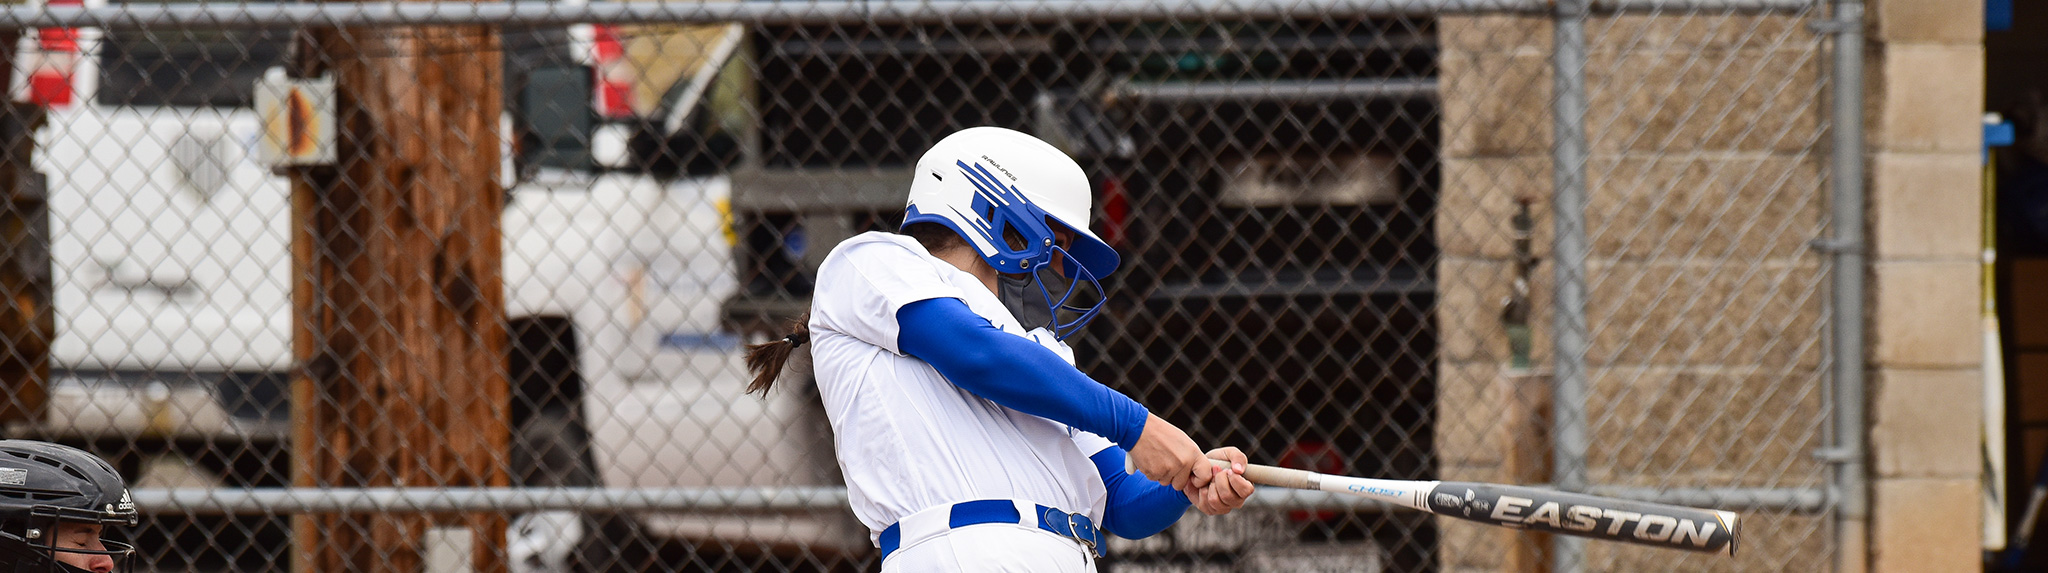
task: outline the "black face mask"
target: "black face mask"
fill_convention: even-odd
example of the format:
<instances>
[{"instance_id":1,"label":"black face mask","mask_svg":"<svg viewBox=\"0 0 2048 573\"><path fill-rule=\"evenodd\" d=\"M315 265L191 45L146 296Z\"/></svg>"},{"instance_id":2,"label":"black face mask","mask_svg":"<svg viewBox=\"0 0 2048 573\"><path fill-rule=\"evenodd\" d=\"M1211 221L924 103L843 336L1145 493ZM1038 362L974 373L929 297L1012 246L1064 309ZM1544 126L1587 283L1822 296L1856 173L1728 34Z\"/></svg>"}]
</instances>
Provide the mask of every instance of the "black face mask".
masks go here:
<instances>
[{"instance_id":1,"label":"black face mask","mask_svg":"<svg viewBox=\"0 0 2048 573\"><path fill-rule=\"evenodd\" d=\"M1027 331L1051 324L1052 317L1045 298L1028 274L999 274L998 279L998 297L1002 304ZM1042 273L1049 277L1057 273Z\"/></svg>"},{"instance_id":2,"label":"black face mask","mask_svg":"<svg viewBox=\"0 0 2048 573\"><path fill-rule=\"evenodd\" d=\"M1045 266L1035 272L1036 282L1031 274L998 274L998 295L1000 301L1026 331L1044 327L1063 339L1085 322L1075 322L1101 304L1103 296L1096 283L1089 281L1075 281ZM1055 328L1055 324L1073 325L1065 331Z\"/></svg>"}]
</instances>

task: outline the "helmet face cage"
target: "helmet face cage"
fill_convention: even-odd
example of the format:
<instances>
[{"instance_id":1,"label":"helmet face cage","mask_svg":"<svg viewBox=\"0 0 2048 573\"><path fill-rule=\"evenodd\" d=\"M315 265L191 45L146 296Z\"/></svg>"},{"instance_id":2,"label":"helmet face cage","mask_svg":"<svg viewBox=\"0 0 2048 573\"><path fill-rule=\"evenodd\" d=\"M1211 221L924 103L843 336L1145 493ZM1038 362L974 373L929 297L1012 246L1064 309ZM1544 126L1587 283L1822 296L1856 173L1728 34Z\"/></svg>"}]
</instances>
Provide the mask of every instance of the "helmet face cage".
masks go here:
<instances>
[{"instance_id":1,"label":"helmet face cage","mask_svg":"<svg viewBox=\"0 0 2048 573\"><path fill-rule=\"evenodd\" d=\"M107 548L103 550L94 550L70 548L61 548L45 545L37 545L38 548L44 550L50 559L51 566L50 570L54 572L73 573L89 570L58 561L58 554L108 556L113 563L111 571L115 573L127 573L134 571L133 566L135 551L132 545L102 538L101 543Z\"/></svg>"},{"instance_id":2,"label":"helmet face cage","mask_svg":"<svg viewBox=\"0 0 2048 573\"><path fill-rule=\"evenodd\" d=\"M1100 313L1106 299L1098 278L1081 265L1062 247L1055 245L1051 249L1056 257L1064 259L1062 266L1072 278L1058 276L1049 270L1050 263L1043 263L1032 271L1033 280L1052 317L1046 327L1061 341L1077 332ZM1054 291L1062 293L1055 299Z\"/></svg>"},{"instance_id":3,"label":"helmet face cage","mask_svg":"<svg viewBox=\"0 0 2048 573\"><path fill-rule=\"evenodd\" d=\"M934 222L947 226L967 240L992 267L1004 274L1029 275L1050 316L1045 326L1061 341L1077 332L1097 315L1104 302L1100 281L1061 246L1056 243L1052 223L1069 226L1034 204L1014 187L1004 184L982 164L955 160L959 175L975 187L968 214L951 207L950 217L935 213L922 213L916 204L907 209L905 223ZM1051 268L1056 257L1065 259L1061 264L1065 280L1052 280L1065 285L1048 287L1048 279L1040 273ZM1057 298L1052 295L1056 290L1063 293ZM1086 300L1092 298L1092 303L1082 306Z\"/></svg>"},{"instance_id":4,"label":"helmet face cage","mask_svg":"<svg viewBox=\"0 0 2048 573\"><path fill-rule=\"evenodd\" d=\"M20 545L6 548L11 552L32 551L34 555L16 555L17 567L14 571L23 570L17 565L26 564L32 569L39 562L45 570L57 573L74 573L91 570L59 561L60 555L106 556L113 562L111 571L121 573L132 572L136 551L132 545L104 538L104 530L99 540L105 549L99 550L76 548L56 547L62 523L100 523L104 526L124 525L129 522L97 519L73 519L56 515L52 512L38 512L39 519L26 525L21 532L0 532L10 543L4 545Z\"/></svg>"}]
</instances>

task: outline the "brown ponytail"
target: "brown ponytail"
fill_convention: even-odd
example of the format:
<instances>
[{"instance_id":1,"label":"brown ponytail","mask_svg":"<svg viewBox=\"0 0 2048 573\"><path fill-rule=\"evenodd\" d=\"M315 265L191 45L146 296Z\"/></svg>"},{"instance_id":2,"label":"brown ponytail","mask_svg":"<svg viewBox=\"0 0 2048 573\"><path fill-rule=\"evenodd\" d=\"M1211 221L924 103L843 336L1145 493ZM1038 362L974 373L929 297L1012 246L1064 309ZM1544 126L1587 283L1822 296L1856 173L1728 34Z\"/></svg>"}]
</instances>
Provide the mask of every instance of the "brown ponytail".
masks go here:
<instances>
[{"instance_id":1,"label":"brown ponytail","mask_svg":"<svg viewBox=\"0 0 2048 573\"><path fill-rule=\"evenodd\" d=\"M784 371L786 365L797 348L809 342L810 336L808 328L810 312L806 312L789 325L789 335L763 343L748 345L745 360L747 368L754 376L744 392L751 394L757 392L764 396ZM929 253L936 255L957 248L969 248L968 244L957 232L940 224L927 222L908 224L899 233L915 238Z\"/></svg>"},{"instance_id":2,"label":"brown ponytail","mask_svg":"<svg viewBox=\"0 0 2048 573\"><path fill-rule=\"evenodd\" d=\"M810 335L808 328L809 313L807 312L790 323L790 333L781 338L747 346L745 361L747 367L755 376L744 391L749 394L757 392L764 396L781 374L795 349L809 342Z\"/></svg>"}]
</instances>

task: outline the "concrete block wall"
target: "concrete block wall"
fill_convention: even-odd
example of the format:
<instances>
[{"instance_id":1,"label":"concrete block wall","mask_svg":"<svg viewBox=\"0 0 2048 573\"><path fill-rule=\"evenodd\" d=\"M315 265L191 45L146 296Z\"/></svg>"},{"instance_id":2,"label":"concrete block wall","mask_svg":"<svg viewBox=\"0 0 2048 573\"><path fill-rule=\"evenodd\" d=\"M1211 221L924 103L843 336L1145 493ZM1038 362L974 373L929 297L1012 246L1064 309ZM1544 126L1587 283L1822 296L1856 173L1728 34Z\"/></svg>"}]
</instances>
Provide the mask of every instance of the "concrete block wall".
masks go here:
<instances>
[{"instance_id":1,"label":"concrete block wall","mask_svg":"<svg viewBox=\"0 0 2048 573\"><path fill-rule=\"evenodd\" d=\"M1593 482L1647 485L1819 485L1827 473L1809 458L1820 434L1800 425L1822 419L1819 396L1773 391L1818 376L1823 348L1797 344L1802 335L1819 341L1823 262L1802 243L1827 206L1820 129L1826 52L1800 52L1802 21L1778 16L1598 16L1589 22L1589 288ZM1849 571L1959 571L1977 568L1981 362L1978 277L1980 118L1984 83L1980 0L1871 0L1868 12L1867 133L1871 517L1867 524L1843 523L1842 566ZM1443 193L1437 227L1444 396L1488 397L1516 390L1498 310L1512 277L1509 223L1518 197L1536 201L1536 256L1548 256L1550 28L1546 18L1484 16L1442 18L1444 125ZM1446 479L1522 480L1536 470L1506 452L1545 447L1541 437L1508 431L1492 411L1441 409L1438 446ZM1758 524L1780 534L1755 537L1746 554L1770 556L1794 570L1830 569L1832 533L1823 519L1781 518ZM1446 522L1446 541L1520 547L1520 554L1443 553L1447 571L1539 571L1540 539ZM1611 544L1590 544L1588 558L1594 570L1657 570L1659 554ZM1548 362L1550 268L1541 264L1532 279L1536 361ZM1697 444L1745 447L1744 460L1783 467L1771 481ZM1649 430L1674 420L1697 437L1679 441Z\"/></svg>"},{"instance_id":2,"label":"concrete block wall","mask_svg":"<svg viewBox=\"0 0 2048 573\"><path fill-rule=\"evenodd\" d=\"M1825 261L1805 243L1819 231L1826 209L1823 78L1825 57L1802 18L1761 15L1598 15L1588 21L1588 267L1590 480L1609 485L1797 487L1825 485L1828 472L1810 454L1822 445ZM1551 26L1548 18L1488 15L1440 18L1444 187L1437 217L1441 397L1495 398L1547 385L1547 379L1512 371L1499 307L1514 281L1511 221L1518 198L1534 201L1534 254L1547 263L1551 238ZM1543 418L1488 409L1441 408L1436 439L1444 479L1527 482L1549 478L1544 432L1513 429ZM1737 569L1825 570L1833 534L1821 518L1772 515L1749 523L1780 534L1751 537ZM1445 547L1494 547L1509 551L1440 551L1445 571L1541 571L1543 538L1443 519ZM1643 571L1669 568L1669 552L1596 542L1588 545L1588 571ZM1535 362L1542 371L1550 361L1551 267L1540 263L1530 278Z\"/></svg>"},{"instance_id":3,"label":"concrete block wall","mask_svg":"<svg viewBox=\"0 0 2048 573\"><path fill-rule=\"evenodd\" d=\"M1867 82L1870 282L1869 352L1871 512L1864 551L1844 550L1867 557L1867 570L1882 572L1977 570L1980 556L1982 336L1980 324L1981 132L1985 82L1981 0L1874 0L1869 6Z\"/></svg>"},{"instance_id":4,"label":"concrete block wall","mask_svg":"<svg viewBox=\"0 0 2048 573\"><path fill-rule=\"evenodd\" d=\"M1534 372L1510 372L1509 341L1500 316L1515 277L1512 221L1521 199L1531 202L1534 221L1532 247L1538 258L1548 258L1551 233L1547 207L1551 186L1551 22L1545 17L1487 15L1447 17L1439 19L1443 188L1436 216L1439 339L1439 403L1512 404L1511 408L1438 408L1436 439L1440 479L1532 484L1549 478L1545 404L1506 401L1512 395L1547 399L1548 378ZM1439 517L1442 572L1541 571L1547 537ZM1532 299L1533 358L1538 365L1549 360L1549 315L1547 303ZM1548 264L1532 269L1530 293L1537 300L1552 290Z\"/></svg>"},{"instance_id":5,"label":"concrete block wall","mask_svg":"<svg viewBox=\"0 0 2048 573\"><path fill-rule=\"evenodd\" d=\"M1509 343L1499 317L1515 277L1511 223L1519 199L1536 201L1534 247L1540 255L1548 250L1550 222L1541 207L1550 187L1550 24L1547 18L1498 15L1445 17L1439 20L1444 192L1440 195L1435 234L1442 249L1438 263L1439 401L1500 399L1541 382L1543 378L1508 375ZM1503 422L1501 410L1490 408L1438 408L1436 440L1440 479L1507 482L1547 479L1548 468L1515 463L1518 457L1547 456L1541 435ZM1440 551L1444 572L1527 571L1541 567L1543 539L1535 535L1438 518L1442 547L1486 547L1489 551ZM1535 406L1508 409L1525 421L1542 412ZM1549 339L1539 327L1534 348L1545 357ZM1547 324L1548 312L1540 312L1530 323ZM1550 292L1547 279L1531 293ZM1534 277L1548 277L1545 266Z\"/></svg>"}]
</instances>

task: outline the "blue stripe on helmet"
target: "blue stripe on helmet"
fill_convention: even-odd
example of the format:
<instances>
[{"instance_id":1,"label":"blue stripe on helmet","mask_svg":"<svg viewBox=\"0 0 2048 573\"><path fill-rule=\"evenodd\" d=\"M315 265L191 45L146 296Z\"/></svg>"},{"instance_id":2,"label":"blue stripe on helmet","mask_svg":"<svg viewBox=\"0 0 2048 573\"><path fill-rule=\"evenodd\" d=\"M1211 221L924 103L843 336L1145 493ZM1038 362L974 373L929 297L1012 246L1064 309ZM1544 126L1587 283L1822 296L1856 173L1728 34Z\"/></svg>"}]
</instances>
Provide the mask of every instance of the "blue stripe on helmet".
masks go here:
<instances>
[{"instance_id":1,"label":"blue stripe on helmet","mask_svg":"<svg viewBox=\"0 0 2048 573\"><path fill-rule=\"evenodd\" d=\"M1030 204L1015 187L1005 185L983 166L977 163L971 165L963 161L956 160L956 165L962 169L962 173L975 185L977 189L991 197L996 203L1007 206L1013 203Z\"/></svg>"}]
</instances>

